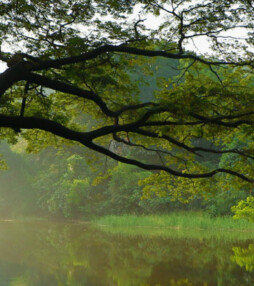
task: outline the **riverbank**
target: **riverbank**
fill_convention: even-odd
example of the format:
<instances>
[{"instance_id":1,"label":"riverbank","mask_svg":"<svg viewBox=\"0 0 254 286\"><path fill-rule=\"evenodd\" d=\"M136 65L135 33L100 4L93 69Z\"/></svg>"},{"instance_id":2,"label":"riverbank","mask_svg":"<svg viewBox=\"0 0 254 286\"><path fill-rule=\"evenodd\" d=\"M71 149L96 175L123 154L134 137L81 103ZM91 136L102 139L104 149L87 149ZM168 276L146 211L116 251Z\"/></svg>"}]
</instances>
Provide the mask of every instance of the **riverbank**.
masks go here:
<instances>
[{"instance_id":1,"label":"riverbank","mask_svg":"<svg viewBox=\"0 0 254 286\"><path fill-rule=\"evenodd\" d=\"M103 226L122 227L138 227L161 228L189 229L216 230L220 230L222 229L227 230L254 231L254 223L249 222L246 220L236 220L229 216L225 217L211 217L205 213L193 212L178 212L174 213L159 215L144 215L140 216L134 215L123 215L119 216L113 215L98 217L92 219L92 224L95 224Z\"/></svg>"},{"instance_id":2,"label":"riverbank","mask_svg":"<svg viewBox=\"0 0 254 286\"><path fill-rule=\"evenodd\" d=\"M139 227L155 229L157 228L161 229L165 228L180 229L191 229L210 230L247 231L254 232L254 223L242 219L240 220L236 220L231 216L210 217L207 213L199 212L174 212L166 214L138 215L132 215L128 214L124 215L109 215L89 218L83 217L83 219L79 218L74 219L68 218L40 217L35 217L31 216L27 217L5 218L0 218L0 222L29 222L48 221L61 223L82 224L86 224L111 227L134 228L139 228Z\"/></svg>"},{"instance_id":3,"label":"riverbank","mask_svg":"<svg viewBox=\"0 0 254 286\"><path fill-rule=\"evenodd\" d=\"M124 215L118 216L114 215L98 217L95 217L91 219L86 218L80 219L63 219L37 218L31 217L15 219L4 219L0 220L1 225L11 224L12 225L20 224L21 226L30 224L40 226L49 224L52 225L65 225L79 227L79 226L85 229L96 229L110 235L117 235L129 237L134 237L141 236L144 238L156 238L160 237L166 239L171 238L178 239L182 238L189 239L211 239L231 241L245 241L254 239L254 223L251 223L245 220L235 220L231 217L220 217L212 218L207 214L199 212L176 212L174 213L159 215L143 215L139 216L135 215Z\"/></svg>"}]
</instances>

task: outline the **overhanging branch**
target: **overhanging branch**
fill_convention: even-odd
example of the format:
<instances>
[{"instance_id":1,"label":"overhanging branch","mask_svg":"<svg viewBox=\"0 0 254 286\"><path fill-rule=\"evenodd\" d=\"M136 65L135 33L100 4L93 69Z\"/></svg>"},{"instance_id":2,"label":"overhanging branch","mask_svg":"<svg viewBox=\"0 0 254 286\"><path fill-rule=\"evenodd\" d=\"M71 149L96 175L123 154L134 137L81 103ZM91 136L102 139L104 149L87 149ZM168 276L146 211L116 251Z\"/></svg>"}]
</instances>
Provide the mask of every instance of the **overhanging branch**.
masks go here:
<instances>
[{"instance_id":1,"label":"overhanging branch","mask_svg":"<svg viewBox=\"0 0 254 286\"><path fill-rule=\"evenodd\" d=\"M86 133L84 132L80 132L72 130L54 121L47 119L33 117L13 116L6 115L0 114L0 127L5 127L17 129L38 129L50 132L54 134L63 138L75 141L82 143L86 140L89 140Z\"/></svg>"},{"instance_id":2,"label":"overhanging branch","mask_svg":"<svg viewBox=\"0 0 254 286\"><path fill-rule=\"evenodd\" d=\"M85 90L75 86L59 81L48 78L47 77L32 73L30 73L27 77L27 78L30 82L38 84L52 89L55 90L70 94L75 95L82 98L94 101L106 115L115 117L118 114L109 109L104 101L97 95L93 92L88 90Z\"/></svg>"},{"instance_id":3,"label":"overhanging branch","mask_svg":"<svg viewBox=\"0 0 254 286\"><path fill-rule=\"evenodd\" d=\"M65 65L69 65L77 63L84 62L88 60L94 59L105 53L113 52L117 52L130 54L149 57L161 57L173 59L190 59L195 60L208 65L238 65L240 66L253 64L253 61L243 63L222 61L214 61L206 60L203 58L190 54L174 53L170 53L166 51L158 50L159 51L154 50L138 49L140 48L129 47L122 45L115 46L113 45L105 45L85 53L78 56L67 57L60 59L43 61L36 63L32 68L33 71L54 68L59 68Z\"/></svg>"},{"instance_id":4,"label":"overhanging branch","mask_svg":"<svg viewBox=\"0 0 254 286\"><path fill-rule=\"evenodd\" d=\"M219 173L224 173L236 176L247 182L254 183L254 180L234 171L222 168L216 169L210 172L198 174L187 173L178 171L176 171L168 167L164 166L149 164L144 163L136 160L123 157L107 149L92 142L89 142L86 146L91 149L99 153L103 154L112 158L120 162L132 165L134 165L143 169L150 170L157 170L164 171L174 176L192 179L196 179L213 177L215 175Z\"/></svg>"},{"instance_id":5,"label":"overhanging branch","mask_svg":"<svg viewBox=\"0 0 254 286\"><path fill-rule=\"evenodd\" d=\"M187 173L179 171L174 170L166 166L155 165L151 164L147 164L134 159L129 159L114 153L107 149L92 142L91 132L80 132L72 130L54 121L48 119L44 119L32 117L27 117L11 116L0 114L0 127L4 127L24 129L38 129L50 132L56 135L66 139L76 141L93 150L110 157L118 161L128 164L134 165L142 168L148 170L159 170L164 171L170 174L175 176L193 179L204 178L208 178L213 176L219 173L225 173L233 175L238 177L245 181L253 183L254 180L247 177L237 172L231 170L220 168L214 170L210 172L198 174ZM143 132L136 132L141 134Z\"/></svg>"}]
</instances>

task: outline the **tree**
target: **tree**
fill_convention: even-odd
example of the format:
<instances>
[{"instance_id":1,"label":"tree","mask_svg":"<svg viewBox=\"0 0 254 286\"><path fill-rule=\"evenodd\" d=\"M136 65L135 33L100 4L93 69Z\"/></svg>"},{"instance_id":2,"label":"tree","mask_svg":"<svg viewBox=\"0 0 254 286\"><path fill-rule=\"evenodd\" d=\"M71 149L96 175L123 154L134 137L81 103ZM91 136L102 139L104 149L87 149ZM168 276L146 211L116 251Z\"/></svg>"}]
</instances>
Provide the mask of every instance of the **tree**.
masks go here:
<instances>
[{"instance_id":1,"label":"tree","mask_svg":"<svg viewBox=\"0 0 254 286\"><path fill-rule=\"evenodd\" d=\"M205 1L155 0L130 1L98 0L57 1L25 0L14 1L6 0L0 3L0 29L2 50L0 56L1 61L7 63L8 67L0 76L1 113L0 117L1 137L11 139L23 136L35 147L48 145L60 140L54 136L80 143L90 149L124 163L138 166L144 169L162 171L177 177L195 179L208 178L218 174L232 175L246 182L253 182L253 168L242 170L205 165L206 154L218 154L231 153L253 164L253 122L254 117L253 104L253 54L252 49L254 41L253 13L254 7L251 1L244 0L234 1L209 0ZM144 102L139 99L140 83L138 75L141 69L145 77L151 73L151 66L158 57L166 59L174 59L179 61L179 75L174 78L163 77L157 78L158 89L147 96L153 100ZM112 148L112 140L132 148L142 148L158 154L162 164L148 163L141 159L129 158L123 151ZM188 44L200 37L210 40L211 51L209 55L188 51ZM227 149L226 144L236 134L241 134L241 138L248 137L248 143L242 148ZM146 17L156 17L158 24L156 28L147 28ZM204 138L205 142L209 142L209 147L204 147L197 139ZM244 37L235 37L235 33L240 27Z\"/></svg>"}]
</instances>

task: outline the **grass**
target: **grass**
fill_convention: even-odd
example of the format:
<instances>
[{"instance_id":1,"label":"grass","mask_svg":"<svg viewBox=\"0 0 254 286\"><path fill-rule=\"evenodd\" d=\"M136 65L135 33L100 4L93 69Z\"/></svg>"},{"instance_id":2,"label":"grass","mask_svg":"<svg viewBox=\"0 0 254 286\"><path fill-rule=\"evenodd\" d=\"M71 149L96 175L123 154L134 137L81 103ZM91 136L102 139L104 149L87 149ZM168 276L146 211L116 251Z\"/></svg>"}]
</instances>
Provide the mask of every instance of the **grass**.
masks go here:
<instances>
[{"instance_id":1,"label":"grass","mask_svg":"<svg viewBox=\"0 0 254 286\"><path fill-rule=\"evenodd\" d=\"M254 223L249 222L245 220L235 220L231 217L219 217L213 218L208 215L203 213L187 212L179 212L163 215L145 215L141 216L131 215L123 215L119 216L113 215L105 216L96 218L92 220L93 224L122 227L138 227L161 228L194 229L213 230L217 230L222 229L227 230L231 230L254 231Z\"/></svg>"},{"instance_id":2,"label":"grass","mask_svg":"<svg viewBox=\"0 0 254 286\"><path fill-rule=\"evenodd\" d=\"M187 212L179 212L163 215L145 215L141 216L131 215L123 215L119 216L113 215L100 217L92 219L92 225L99 228L104 231L111 234L120 235L135 236L140 235L148 237L156 237L187 238L211 238L231 240L239 240L254 239L254 223L251 223L245 220L235 220L231 217L219 217L213 218L208 215L203 213Z\"/></svg>"}]
</instances>

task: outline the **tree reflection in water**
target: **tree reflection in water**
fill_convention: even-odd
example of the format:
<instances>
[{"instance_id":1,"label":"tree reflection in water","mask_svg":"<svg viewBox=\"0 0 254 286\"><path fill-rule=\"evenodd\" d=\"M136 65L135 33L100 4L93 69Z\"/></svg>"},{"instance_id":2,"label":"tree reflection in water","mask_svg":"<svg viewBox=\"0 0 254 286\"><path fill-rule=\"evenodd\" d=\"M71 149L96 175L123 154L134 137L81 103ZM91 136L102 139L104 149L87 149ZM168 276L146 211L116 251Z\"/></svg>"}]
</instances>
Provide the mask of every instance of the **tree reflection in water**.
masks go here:
<instances>
[{"instance_id":1,"label":"tree reflection in water","mask_svg":"<svg viewBox=\"0 0 254 286\"><path fill-rule=\"evenodd\" d=\"M62 286L66 285L71 286L87 285L92 286L179 286L242 285L254 285L253 268L254 246L243 241L228 241L204 238L196 239L165 237L127 236L108 234L84 225L75 225L59 223L40 222L34 223L13 223L0 223L0 276L2 285L19 286Z\"/></svg>"},{"instance_id":2,"label":"tree reflection in water","mask_svg":"<svg viewBox=\"0 0 254 286\"><path fill-rule=\"evenodd\" d=\"M237 263L240 267L244 267L248 272L253 272L254 270L254 244L249 244L247 248L239 247L233 247L234 256L231 257L231 260Z\"/></svg>"}]
</instances>

